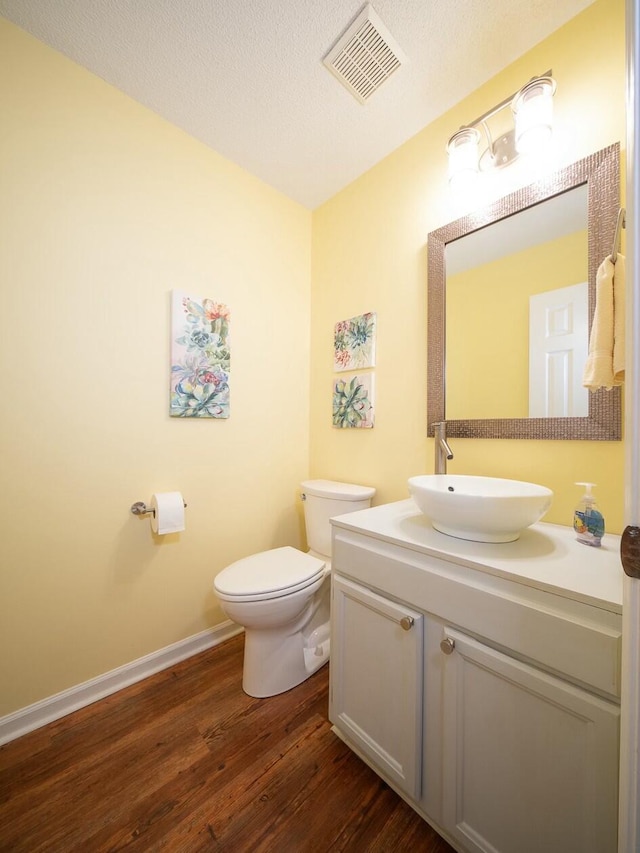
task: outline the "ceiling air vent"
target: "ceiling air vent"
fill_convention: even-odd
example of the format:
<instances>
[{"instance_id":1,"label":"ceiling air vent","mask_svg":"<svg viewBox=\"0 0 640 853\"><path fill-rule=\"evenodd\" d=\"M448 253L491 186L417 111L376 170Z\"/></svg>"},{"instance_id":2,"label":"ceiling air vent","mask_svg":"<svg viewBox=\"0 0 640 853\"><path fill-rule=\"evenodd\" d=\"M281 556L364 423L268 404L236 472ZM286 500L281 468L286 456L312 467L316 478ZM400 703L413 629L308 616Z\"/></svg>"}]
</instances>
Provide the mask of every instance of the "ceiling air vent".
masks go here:
<instances>
[{"instance_id":1,"label":"ceiling air vent","mask_svg":"<svg viewBox=\"0 0 640 853\"><path fill-rule=\"evenodd\" d=\"M407 58L371 6L367 5L323 60L325 65L362 104L366 103L373 93L403 64L407 63Z\"/></svg>"}]
</instances>

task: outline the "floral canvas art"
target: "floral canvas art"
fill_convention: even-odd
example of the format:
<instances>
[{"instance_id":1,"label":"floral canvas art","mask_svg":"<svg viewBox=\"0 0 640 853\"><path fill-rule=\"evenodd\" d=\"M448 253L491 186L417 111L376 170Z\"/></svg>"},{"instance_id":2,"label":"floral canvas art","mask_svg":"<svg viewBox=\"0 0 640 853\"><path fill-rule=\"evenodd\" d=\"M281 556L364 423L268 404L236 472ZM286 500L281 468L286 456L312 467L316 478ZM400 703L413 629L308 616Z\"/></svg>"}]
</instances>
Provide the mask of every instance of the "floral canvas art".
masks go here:
<instances>
[{"instance_id":1,"label":"floral canvas art","mask_svg":"<svg viewBox=\"0 0 640 853\"><path fill-rule=\"evenodd\" d=\"M230 312L226 305L211 299L188 295L178 291L173 291L171 311L171 396L170 413L172 417L229 418L229 375L230 365L229 328Z\"/></svg>"},{"instance_id":2,"label":"floral canvas art","mask_svg":"<svg viewBox=\"0 0 640 853\"><path fill-rule=\"evenodd\" d=\"M374 367L375 360L376 313L369 312L364 314L336 323L334 334L334 371L342 371Z\"/></svg>"},{"instance_id":3,"label":"floral canvas art","mask_svg":"<svg viewBox=\"0 0 640 853\"><path fill-rule=\"evenodd\" d=\"M374 377L373 373L358 375L335 378L333 384L333 426L340 428L372 428L374 424L374 401L373 397L374 383Z\"/></svg>"}]
</instances>

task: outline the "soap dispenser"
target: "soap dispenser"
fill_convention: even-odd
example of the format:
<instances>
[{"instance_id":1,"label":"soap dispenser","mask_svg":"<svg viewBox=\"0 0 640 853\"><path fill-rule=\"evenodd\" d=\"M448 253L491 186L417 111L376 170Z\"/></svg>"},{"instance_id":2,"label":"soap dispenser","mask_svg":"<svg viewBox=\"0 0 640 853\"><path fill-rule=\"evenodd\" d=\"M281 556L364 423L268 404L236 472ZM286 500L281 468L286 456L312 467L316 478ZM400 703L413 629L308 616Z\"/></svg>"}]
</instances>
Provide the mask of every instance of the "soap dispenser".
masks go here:
<instances>
[{"instance_id":1,"label":"soap dispenser","mask_svg":"<svg viewBox=\"0 0 640 853\"><path fill-rule=\"evenodd\" d=\"M605 526L604 519L597 506L591 490L596 484L579 482L575 485L585 486L586 492L574 512L573 525L578 541L591 546L599 547L605 532Z\"/></svg>"}]
</instances>

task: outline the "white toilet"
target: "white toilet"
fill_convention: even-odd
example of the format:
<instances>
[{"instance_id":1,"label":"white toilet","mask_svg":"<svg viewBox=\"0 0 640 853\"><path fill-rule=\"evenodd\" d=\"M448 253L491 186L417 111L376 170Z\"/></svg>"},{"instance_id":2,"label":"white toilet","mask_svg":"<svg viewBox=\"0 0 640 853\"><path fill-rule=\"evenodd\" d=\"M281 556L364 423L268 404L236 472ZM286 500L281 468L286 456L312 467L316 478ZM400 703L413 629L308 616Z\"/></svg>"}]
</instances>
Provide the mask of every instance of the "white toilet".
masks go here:
<instances>
[{"instance_id":1,"label":"white toilet","mask_svg":"<svg viewBox=\"0 0 640 853\"><path fill-rule=\"evenodd\" d=\"M331 540L330 518L369 507L375 488L323 480L310 480L301 483L307 539L310 550L306 553L287 546L259 553L240 560L223 569L214 579L214 589L227 616L245 628L245 644L243 678L243 689L249 695L260 698L276 695L292 688L309 677L329 659Z\"/></svg>"}]
</instances>

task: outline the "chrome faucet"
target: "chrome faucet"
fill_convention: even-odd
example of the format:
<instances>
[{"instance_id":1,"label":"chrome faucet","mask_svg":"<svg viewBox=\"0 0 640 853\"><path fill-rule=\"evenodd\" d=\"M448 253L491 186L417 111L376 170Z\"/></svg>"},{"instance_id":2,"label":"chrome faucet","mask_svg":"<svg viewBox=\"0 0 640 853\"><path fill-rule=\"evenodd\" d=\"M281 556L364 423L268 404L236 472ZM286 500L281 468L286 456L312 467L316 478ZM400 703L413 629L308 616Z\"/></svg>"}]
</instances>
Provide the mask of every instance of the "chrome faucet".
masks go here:
<instances>
[{"instance_id":1,"label":"chrome faucet","mask_svg":"<svg viewBox=\"0 0 640 853\"><path fill-rule=\"evenodd\" d=\"M446 421L433 423L434 429L435 446L434 469L434 474L447 474L447 460L452 460L454 455L446 439Z\"/></svg>"}]
</instances>

